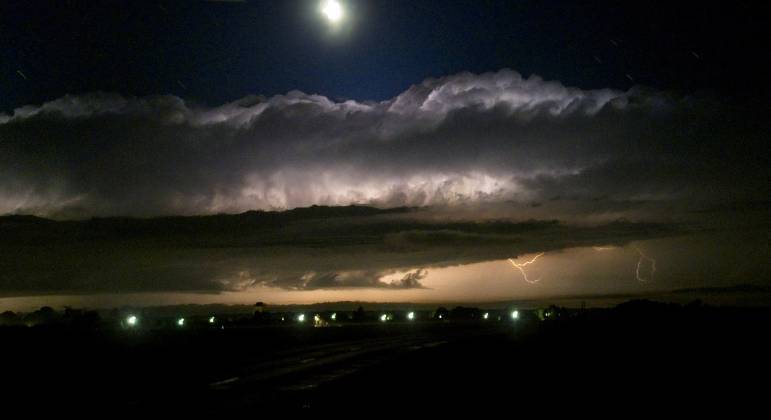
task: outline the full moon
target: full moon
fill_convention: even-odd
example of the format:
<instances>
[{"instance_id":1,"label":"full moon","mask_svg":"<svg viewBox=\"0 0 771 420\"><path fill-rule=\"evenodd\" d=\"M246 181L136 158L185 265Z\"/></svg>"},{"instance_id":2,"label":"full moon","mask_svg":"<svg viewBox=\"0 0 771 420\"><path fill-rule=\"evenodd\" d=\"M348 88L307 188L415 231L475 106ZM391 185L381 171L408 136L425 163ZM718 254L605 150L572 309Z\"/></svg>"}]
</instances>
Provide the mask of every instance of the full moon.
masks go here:
<instances>
[{"instance_id":1,"label":"full moon","mask_svg":"<svg viewBox=\"0 0 771 420\"><path fill-rule=\"evenodd\" d=\"M323 0L321 7L321 11L331 23L337 23L342 19L343 15L343 9L340 3L336 0Z\"/></svg>"}]
</instances>

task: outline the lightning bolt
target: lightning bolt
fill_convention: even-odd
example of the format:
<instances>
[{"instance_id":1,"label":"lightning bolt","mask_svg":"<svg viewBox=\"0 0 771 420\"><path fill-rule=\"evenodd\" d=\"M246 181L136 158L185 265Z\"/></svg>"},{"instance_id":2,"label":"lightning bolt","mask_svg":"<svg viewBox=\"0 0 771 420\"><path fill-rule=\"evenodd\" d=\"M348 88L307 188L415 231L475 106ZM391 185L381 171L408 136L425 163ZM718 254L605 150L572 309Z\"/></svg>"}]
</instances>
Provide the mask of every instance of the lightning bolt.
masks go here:
<instances>
[{"instance_id":1,"label":"lightning bolt","mask_svg":"<svg viewBox=\"0 0 771 420\"><path fill-rule=\"evenodd\" d=\"M524 268L525 267L532 264L540 257L545 254L542 252L533 257L532 259L527 261L523 263L518 263L509 257L508 261L512 264L512 266L518 269L522 274L525 281L531 284L537 283L542 279L540 278L533 280L529 279Z\"/></svg>"},{"instance_id":2,"label":"lightning bolt","mask_svg":"<svg viewBox=\"0 0 771 420\"><path fill-rule=\"evenodd\" d=\"M635 275L637 280L641 282L646 282L653 279L653 277L656 271L656 260L648 256L644 253L636 246L634 246L635 250L639 253L639 258L637 263ZM644 261L650 262L651 267L650 272L650 276L647 278L640 276L641 267Z\"/></svg>"}]
</instances>

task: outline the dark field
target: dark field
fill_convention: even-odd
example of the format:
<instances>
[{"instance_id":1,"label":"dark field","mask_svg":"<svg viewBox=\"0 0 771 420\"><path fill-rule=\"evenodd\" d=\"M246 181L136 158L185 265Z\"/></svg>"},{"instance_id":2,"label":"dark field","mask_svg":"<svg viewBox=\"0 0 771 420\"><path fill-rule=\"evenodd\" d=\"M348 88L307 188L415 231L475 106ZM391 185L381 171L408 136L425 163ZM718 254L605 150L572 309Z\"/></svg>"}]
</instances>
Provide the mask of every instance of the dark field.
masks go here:
<instances>
[{"instance_id":1,"label":"dark field","mask_svg":"<svg viewBox=\"0 0 771 420\"><path fill-rule=\"evenodd\" d=\"M78 328L70 326L7 327L0 329L3 366L3 407L62 413L151 413L163 410L198 414L232 412L259 413L266 409L387 410L415 408L517 409L534 408L545 414L560 411L578 413L601 412L619 404L644 409L671 407L689 409L730 408L732 401L744 400L744 410L765 399L769 368L768 328L771 311L664 305L636 302L608 310L576 311L554 320L439 320L350 323L318 329L308 325L242 325L219 329L200 328L140 330Z\"/></svg>"}]
</instances>

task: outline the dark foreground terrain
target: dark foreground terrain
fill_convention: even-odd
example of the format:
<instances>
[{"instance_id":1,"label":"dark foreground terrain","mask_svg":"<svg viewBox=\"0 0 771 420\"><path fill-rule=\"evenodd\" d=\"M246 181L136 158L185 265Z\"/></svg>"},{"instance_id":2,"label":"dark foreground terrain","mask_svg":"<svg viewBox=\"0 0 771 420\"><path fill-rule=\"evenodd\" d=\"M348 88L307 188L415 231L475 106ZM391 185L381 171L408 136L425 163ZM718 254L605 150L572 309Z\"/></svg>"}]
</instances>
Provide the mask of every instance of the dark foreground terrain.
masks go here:
<instances>
[{"instance_id":1,"label":"dark foreground terrain","mask_svg":"<svg viewBox=\"0 0 771 420\"><path fill-rule=\"evenodd\" d=\"M221 329L152 330L92 329L65 327L7 327L1 329L3 408L36 412L118 414L171 412L205 414L232 412L261 413L265 410L321 409L364 413L413 408L434 409L513 410L534 409L543 416L558 411L584 415L611 411L618 407L633 411L679 408L687 410L721 408L737 415L767 400L770 348L768 341L770 310L685 307L632 301L611 310L592 310L544 321L538 319L361 323L322 328L303 325L237 327Z\"/></svg>"}]
</instances>

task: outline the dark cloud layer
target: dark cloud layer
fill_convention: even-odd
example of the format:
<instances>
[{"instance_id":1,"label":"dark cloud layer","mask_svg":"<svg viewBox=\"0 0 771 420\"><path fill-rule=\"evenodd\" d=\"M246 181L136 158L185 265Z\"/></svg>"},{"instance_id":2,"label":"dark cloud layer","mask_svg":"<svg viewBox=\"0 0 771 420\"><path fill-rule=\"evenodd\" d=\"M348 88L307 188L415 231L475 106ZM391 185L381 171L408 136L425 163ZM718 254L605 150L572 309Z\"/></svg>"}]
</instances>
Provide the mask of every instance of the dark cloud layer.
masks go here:
<instances>
[{"instance_id":1,"label":"dark cloud layer","mask_svg":"<svg viewBox=\"0 0 771 420\"><path fill-rule=\"evenodd\" d=\"M291 290L366 288L397 289L421 288L428 268L451 266L512 257L525 253L550 251L579 246L602 245L621 245L631 241L684 234L686 230L680 226L620 221L596 226L573 226L553 221L510 222L506 221L468 222L427 221L421 214L424 210L404 209L384 210L362 207L327 208L318 207L284 212L253 212L237 215L143 219L94 219L86 221L55 221L27 216L0 216L0 295L21 296L47 293L150 292L173 291L213 292L247 290L256 286L268 286Z\"/></svg>"},{"instance_id":2,"label":"dark cloud layer","mask_svg":"<svg viewBox=\"0 0 771 420\"><path fill-rule=\"evenodd\" d=\"M175 96L129 97L108 93L68 96L37 106L20 107L11 115L0 115L0 214L23 213L54 217L186 215L357 203L379 206L469 205L506 202L538 205L549 202L626 203L630 208L647 203L696 203L709 206L729 202L766 199L769 195L769 168L765 162L768 124L758 117L760 110L743 108L706 96L678 96L636 88L626 92L571 88L535 77L524 78L514 71L503 70L496 73L456 75L423 81L391 100L376 103L336 102L326 97L295 92L267 98L254 96L213 108L189 103Z\"/></svg>"}]
</instances>

